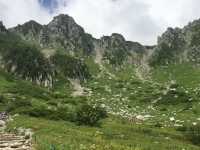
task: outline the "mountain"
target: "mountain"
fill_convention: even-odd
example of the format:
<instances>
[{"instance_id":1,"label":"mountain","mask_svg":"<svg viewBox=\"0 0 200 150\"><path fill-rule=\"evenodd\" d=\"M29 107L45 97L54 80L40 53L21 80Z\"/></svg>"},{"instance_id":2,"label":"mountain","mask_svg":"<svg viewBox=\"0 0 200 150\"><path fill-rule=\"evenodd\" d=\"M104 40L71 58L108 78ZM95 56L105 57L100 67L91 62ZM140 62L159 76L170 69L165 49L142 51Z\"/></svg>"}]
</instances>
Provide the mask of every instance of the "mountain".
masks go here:
<instances>
[{"instance_id":1,"label":"mountain","mask_svg":"<svg viewBox=\"0 0 200 150\"><path fill-rule=\"evenodd\" d=\"M70 149L75 150L88 149L137 150L172 150L199 150L200 140L199 134L200 128L200 113L199 109L200 101L200 90L199 86L200 76L199 60L200 56L200 20L193 21L183 28L168 28L166 32L159 37L157 45L151 46L146 46L137 42L127 41L122 35L115 33L109 36L104 36L98 39L85 32L83 28L76 23L73 18L67 15L62 14L53 18L51 22L46 25L42 25L34 21L30 21L12 28L8 29L0 21L0 111L8 112L11 116L13 121L8 122L6 131L16 134L25 128L31 128L34 133L33 138L34 149ZM0 130L2 129L1 112L0 114ZM9 143L14 142L16 146L16 142L13 138ZM2 143L0 147L4 146L9 145Z\"/></svg>"},{"instance_id":2,"label":"mountain","mask_svg":"<svg viewBox=\"0 0 200 150\"><path fill-rule=\"evenodd\" d=\"M104 36L100 39L96 39L89 34L85 32L83 28L76 23L73 18L67 15L62 14L53 18L51 22L46 25L42 25L32 20L21 25L11 28L7 30L1 22L1 32L6 34L1 36L2 42L6 46L2 46L1 50L2 60L2 65L5 70L21 77L24 79L34 82L38 84L52 87L55 81L59 80L61 77L66 79L73 78L83 81L89 78L92 74L90 70L89 64L94 66L96 63L102 70L102 67L108 71L105 66L108 65L115 69L123 67L125 65L131 65L134 67L139 67L145 63L147 63L146 58L148 55L148 49L144 46L137 42L126 41L122 35L114 33L110 36Z\"/></svg>"},{"instance_id":3,"label":"mountain","mask_svg":"<svg viewBox=\"0 0 200 150\"><path fill-rule=\"evenodd\" d=\"M110 64L115 65L121 65L125 62L128 62L134 65L138 65L141 63L143 55L145 55L146 51L146 48L142 45L141 44L136 42L126 41L124 37L122 35L114 33L110 36L105 36L100 39L95 41L94 51L97 53L100 53L102 58L108 60Z\"/></svg>"},{"instance_id":4,"label":"mountain","mask_svg":"<svg viewBox=\"0 0 200 150\"><path fill-rule=\"evenodd\" d=\"M65 49L65 51L69 53L81 49L86 53L92 52L91 51L91 49L92 45L88 39L90 36L84 32L83 28L76 24L73 18L68 16L69 15L60 15L56 17L47 25L42 26L38 23L34 21L30 21L22 25L18 25L17 27L9 29L10 31L18 34L23 39L27 41L35 42L35 44L37 44L42 48L52 48L56 49L60 48Z\"/></svg>"},{"instance_id":5,"label":"mountain","mask_svg":"<svg viewBox=\"0 0 200 150\"><path fill-rule=\"evenodd\" d=\"M168 28L166 32L162 34L162 36L158 38L158 43L155 49L155 52L152 58L151 63L154 65L167 65L173 63L177 64L184 63L188 63L199 64L200 62L199 57L200 51L199 47L200 41L199 42L200 32L200 20L195 20L183 28Z\"/></svg>"},{"instance_id":6,"label":"mountain","mask_svg":"<svg viewBox=\"0 0 200 150\"><path fill-rule=\"evenodd\" d=\"M66 53L73 56L85 56L92 55L97 57L106 58L111 61L111 63L115 64L122 63L125 59L127 57L131 55L135 56L135 57L139 56L143 53L145 53L145 47L138 43L134 42L126 41L123 36L118 34L114 34L110 36L105 36L100 39L95 39L89 34L85 33L84 29L75 22L73 18L67 15L62 14L53 18L53 19L49 24L45 25L41 25L34 21L30 21L22 25L9 29L9 31L17 34L23 39L27 41L33 42L38 45L43 49L62 49ZM114 58L109 57L110 53ZM136 64L138 61L133 60ZM113 59L120 59L116 60Z\"/></svg>"},{"instance_id":7,"label":"mountain","mask_svg":"<svg viewBox=\"0 0 200 150\"><path fill-rule=\"evenodd\" d=\"M42 55L49 63L48 67L51 73L49 75L51 79L57 79L56 75L61 74L68 78L76 78L84 80L92 74L88 65L96 64L100 67L106 69L106 66L112 66L112 69L117 70L126 66L131 66L136 70L132 73L141 78L149 76L148 72L156 66L165 66L171 64L176 64L189 63L197 65L200 63L199 39L200 35L200 20L193 21L183 28L170 28L158 38L158 43L154 46L145 46L137 42L127 41L121 34L114 33L110 36L104 36L99 39L94 38L91 34L86 33L82 27L76 23L74 19L67 15L61 14L53 18L53 20L46 25L42 25L32 20L21 25L6 30L1 21L0 26L1 32L14 35L19 38L24 42L33 46L39 50ZM70 67L63 68L63 65L69 64L69 62L73 62ZM9 67L13 69L17 67ZM91 61L88 64L88 59ZM57 57L58 60L54 61ZM83 75L81 72L84 70Z\"/></svg>"}]
</instances>

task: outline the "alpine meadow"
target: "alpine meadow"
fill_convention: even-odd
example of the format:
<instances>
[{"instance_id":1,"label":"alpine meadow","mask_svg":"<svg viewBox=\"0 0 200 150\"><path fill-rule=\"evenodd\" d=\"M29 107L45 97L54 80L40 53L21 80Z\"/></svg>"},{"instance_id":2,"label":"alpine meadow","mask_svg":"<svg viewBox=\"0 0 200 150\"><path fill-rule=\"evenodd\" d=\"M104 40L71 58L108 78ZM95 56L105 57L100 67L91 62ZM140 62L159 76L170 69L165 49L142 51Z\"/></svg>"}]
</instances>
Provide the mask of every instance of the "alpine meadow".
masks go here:
<instances>
[{"instance_id":1,"label":"alpine meadow","mask_svg":"<svg viewBox=\"0 0 200 150\"><path fill-rule=\"evenodd\" d=\"M55 15L47 25L31 19L24 23L10 27L5 24L0 12L0 45L0 150L200 150L200 20L196 19L181 27L168 27L157 39L157 43L152 45L128 40L121 34L116 33L98 38L87 32L70 14L64 13ZM59 5L56 3L51 3L51 7ZM92 25L98 23L91 20Z\"/></svg>"}]
</instances>

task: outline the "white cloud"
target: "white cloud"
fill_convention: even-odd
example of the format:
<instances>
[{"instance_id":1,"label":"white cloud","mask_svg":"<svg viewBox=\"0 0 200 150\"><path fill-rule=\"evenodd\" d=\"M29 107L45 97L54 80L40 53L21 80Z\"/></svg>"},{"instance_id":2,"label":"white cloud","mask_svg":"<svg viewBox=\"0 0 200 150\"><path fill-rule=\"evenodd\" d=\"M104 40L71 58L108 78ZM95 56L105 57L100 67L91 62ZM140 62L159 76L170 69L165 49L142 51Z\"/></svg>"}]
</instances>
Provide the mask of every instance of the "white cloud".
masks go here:
<instances>
[{"instance_id":1,"label":"white cloud","mask_svg":"<svg viewBox=\"0 0 200 150\"><path fill-rule=\"evenodd\" d=\"M45 9L41 7L37 1L38 0L1 0L0 3L0 20L3 20L4 24L8 27L16 26L17 24L21 24L27 21L31 20L35 20L42 23L47 23L52 17Z\"/></svg>"},{"instance_id":2,"label":"white cloud","mask_svg":"<svg viewBox=\"0 0 200 150\"><path fill-rule=\"evenodd\" d=\"M64 13L66 12L74 17L76 21L84 27L86 31L93 34L94 36L99 38L103 35L109 35L114 32L121 33L129 40L139 41L144 43L148 43L155 42L156 38L156 33L159 28L158 26L151 17L148 13L148 6L143 3L133 0L123 0L123 2L119 0L118 1L106 0L100 0L96 1L92 0L76 0L68 4L70 5L66 8L59 10Z\"/></svg>"},{"instance_id":3,"label":"white cloud","mask_svg":"<svg viewBox=\"0 0 200 150\"><path fill-rule=\"evenodd\" d=\"M60 6L51 14L44 8L40 6L37 0L0 0L0 20L3 20L4 24L8 27L14 26L18 24L21 24L31 19L33 19L43 24L47 23L51 20L54 15L61 13L66 13L70 15L75 19L77 23L84 27L85 31L90 33L94 36L98 38L104 35L109 35L114 32L117 32L123 34L127 40L138 41L145 44L155 44L158 36L169 26L175 27L176 26L182 26L187 24L187 22L191 21L200 17L200 9L198 8L200 1L198 0L130 0L97 0L99 1L91 0L57 0Z\"/></svg>"}]
</instances>

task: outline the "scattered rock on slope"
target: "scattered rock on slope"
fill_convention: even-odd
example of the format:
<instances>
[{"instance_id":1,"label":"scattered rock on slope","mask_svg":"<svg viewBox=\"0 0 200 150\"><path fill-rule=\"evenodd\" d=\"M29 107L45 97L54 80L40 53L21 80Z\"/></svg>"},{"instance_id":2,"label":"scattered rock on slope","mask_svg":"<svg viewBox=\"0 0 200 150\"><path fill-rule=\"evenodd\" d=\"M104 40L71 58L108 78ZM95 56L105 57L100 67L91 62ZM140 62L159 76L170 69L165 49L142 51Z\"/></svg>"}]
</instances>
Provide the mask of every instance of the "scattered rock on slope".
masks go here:
<instances>
[{"instance_id":1,"label":"scattered rock on slope","mask_svg":"<svg viewBox=\"0 0 200 150\"><path fill-rule=\"evenodd\" d=\"M4 113L0 113L0 150L30 150L32 149L31 138L32 134L31 130L23 129L23 131L20 127L20 132L17 133L19 134L6 133L5 131L6 125L6 121L7 123L9 117L6 113L2 112Z\"/></svg>"}]
</instances>

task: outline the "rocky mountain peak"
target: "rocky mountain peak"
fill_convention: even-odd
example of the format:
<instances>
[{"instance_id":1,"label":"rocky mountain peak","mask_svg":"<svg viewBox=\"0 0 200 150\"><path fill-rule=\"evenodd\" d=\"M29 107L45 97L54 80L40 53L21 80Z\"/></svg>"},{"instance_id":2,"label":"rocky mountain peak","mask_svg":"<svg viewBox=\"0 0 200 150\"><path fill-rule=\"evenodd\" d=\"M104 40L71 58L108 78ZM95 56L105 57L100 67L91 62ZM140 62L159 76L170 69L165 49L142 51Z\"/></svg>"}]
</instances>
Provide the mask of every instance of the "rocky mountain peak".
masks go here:
<instances>
[{"instance_id":1,"label":"rocky mountain peak","mask_svg":"<svg viewBox=\"0 0 200 150\"><path fill-rule=\"evenodd\" d=\"M67 15L61 14L57 16L53 18L53 19L45 28L46 31L45 31L48 36L50 43L51 47L61 47L65 49L67 51L71 53L82 50L87 53L87 52L91 51L91 50L93 46L91 41L92 37L85 33L84 29L76 23L74 19Z\"/></svg>"},{"instance_id":2,"label":"rocky mountain peak","mask_svg":"<svg viewBox=\"0 0 200 150\"><path fill-rule=\"evenodd\" d=\"M57 34L62 34L64 36L69 36L67 37L76 36L76 37L79 36L84 32L83 28L78 25L73 18L67 15L62 14L60 15L59 15L53 18L53 20L47 25L50 31Z\"/></svg>"},{"instance_id":3,"label":"rocky mountain peak","mask_svg":"<svg viewBox=\"0 0 200 150\"><path fill-rule=\"evenodd\" d=\"M56 23L60 25L65 24L67 24L71 22L71 23L75 23L75 20L70 16L66 14L61 14L59 15L54 17L52 21L52 22Z\"/></svg>"},{"instance_id":4,"label":"rocky mountain peak","mask_svg":"<svg viewBox=\"0 0 200 150\"><path fill-rule=\"evenodd\" d=\"M158 43L155 49L155 51L151 60L153 65L164 65L173 64L173 63L177 64L185 62L191 62L195 64L199 64L200 62L199 58L200 54L200 20L195 20L187 25L183 28L168 28L167 31L162 34L158 39Z\"/></svg>"},{"instance_id":5,"label":"rocky mountain peak","mask_svg":"<svg viewBox=\"0 0 200 150\"><path fill-rule=\"evenodd\" d=\"M125 41L125 39L122 35L117 33L113 33L111 36L112 39L117 40L123 42Z\"/></svg>"},{"instance_id":6,"label":"rocky mountain peak","mask_svg":"<svg viewBox=\"0 0 200 150\"><path fill-rule=\"evenodd\" d=\"M33 20L31 20L27 22L23 25L28 26L37 27L41 27L42 25L37 22Z\"/></svg>"},{"instance_id":7,"label":"rocky mountain peak","mask_svg":"<svg viewBox=\"0 0 200 150\"><path fill-rule=\"evenodd\" d=\"M158 38L158 43L166 42L164 43L169 44L171 43L175 40L182 37L183 35L182 34L182 30L179 28L167 28L167 31L163 33L161 37Z\"/></svg>"},{"instance_id":8,"label":"rocky mountain peak","mask_svg":"<svg viewBox=\"0 0 200 150\"><path fill-rule=\"evenodd\" d=\"M15 28L9 29L12 31L13 30L17 32L21 33L25 35L30 33L31 31L34 35L35 34L39 33L42 28L42 25L33 20L31 20L27 22L22 25L19 25Z\"/></svg>"},{"instance_id":9,"label":"rocky mountain peak","mask_svg":"<svg viewBox=\"0 0 200 150\"><path fill-rule=\"evenodd\" d=\"M124 47L126 43L126 41L124 37L120 34L116 33L114 33L110 36L103 36L101 39L101 43L102 47L112 49L110 48L115 48Z\"/></svg>"},{"instance_id":10,"label":"rocky mountain peak","mask_svg":"<svg viewBox=\"0 0 200 150\"><path fill-rule=\"evenodd\" d=\"M41 48L48 49L52 49L56 50L62 48L68 54L73 55L88 55L97 53L97 50L101 52L102 57L112 57L112 55L116 55L116 61L121 61L125 60L125 56L129 55L129 51L136 52L143 52L145 48L138 43L131 42L127 42L124 37L120 34L114 33L110 36L104 36L100 39L94 39L91 35L87 34L81 26L76 23L74 19L70 16L65 14L61 14L54 17L52 21L46 25L42 25L32 20L24 24L11 29L9 30L19 34L23 39L28 41L32 43L38 44ZM118 60L119 56L121 59L122 54L124 59Z\"/></svg>"}]
</instances>

